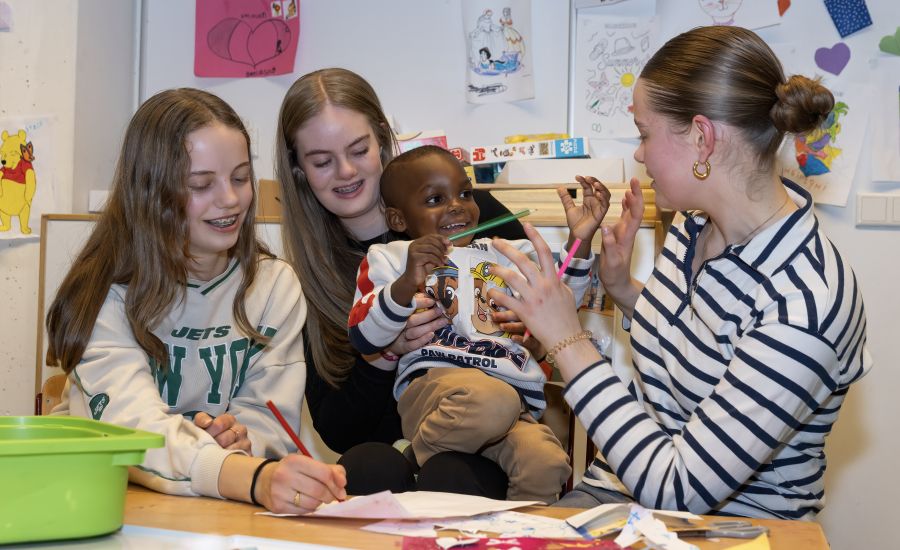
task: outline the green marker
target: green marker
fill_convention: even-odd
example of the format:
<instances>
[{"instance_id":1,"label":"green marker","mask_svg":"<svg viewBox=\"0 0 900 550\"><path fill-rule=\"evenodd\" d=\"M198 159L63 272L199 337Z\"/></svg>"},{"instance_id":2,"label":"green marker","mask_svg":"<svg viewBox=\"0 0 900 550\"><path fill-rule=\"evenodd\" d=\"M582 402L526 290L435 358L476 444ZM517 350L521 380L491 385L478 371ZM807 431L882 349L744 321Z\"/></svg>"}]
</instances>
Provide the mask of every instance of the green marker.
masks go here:
<instances>
[{"instance_id":1,"label":"green marker","mask_svg":"<svg viewBox=\"0 0 900 550\"><path fill-rule=\"evenodd\" d=\"M464 230L449 237L451 241L465 237L474 234L478 232L498 226L526 216L534 211L531 209L525 209L518 212L505 215L493 219L466 230Z\"/></svg>"}]
</instances>

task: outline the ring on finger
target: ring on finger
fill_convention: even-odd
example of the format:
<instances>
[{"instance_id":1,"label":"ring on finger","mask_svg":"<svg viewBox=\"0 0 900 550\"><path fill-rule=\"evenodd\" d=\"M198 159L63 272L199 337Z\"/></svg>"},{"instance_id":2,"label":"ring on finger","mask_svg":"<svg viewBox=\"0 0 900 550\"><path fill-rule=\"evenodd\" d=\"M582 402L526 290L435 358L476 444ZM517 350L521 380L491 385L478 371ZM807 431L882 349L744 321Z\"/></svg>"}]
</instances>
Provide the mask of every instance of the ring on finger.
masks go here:
<instances>
[{"instance_id":1,"label":"ring on finger","mask_svg":"<svg viewBox=\"0 0 900 550\"><path fill-rule=\"evenodd\" d=\"M300 503L302 496L300 491L297 491L294 496L292 501L293 505L299 508L300 506L301 508Z\"/></svg>"},{"instance_id":2,"label":"ring on finger","mask_svg":"<svg viewBox=\"0 0 900 550\"><path fill-rule=\"evenodd\" d=\"M238 439L242 437L242 435L236 428L232 427L230 427L229 430L233 432Z\"/></svg>"}]
</instances>

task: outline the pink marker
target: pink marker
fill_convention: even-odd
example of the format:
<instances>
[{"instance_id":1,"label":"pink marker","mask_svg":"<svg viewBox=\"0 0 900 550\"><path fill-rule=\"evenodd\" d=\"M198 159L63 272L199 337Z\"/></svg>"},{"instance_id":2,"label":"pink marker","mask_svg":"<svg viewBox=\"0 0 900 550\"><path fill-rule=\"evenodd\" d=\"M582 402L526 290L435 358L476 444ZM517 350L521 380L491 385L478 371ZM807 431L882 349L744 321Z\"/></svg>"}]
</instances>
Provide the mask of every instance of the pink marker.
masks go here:
<instances>
[{"instance_id":1,"label":"pink marker","mask_svg":"<svg viewBox=\"0 0 900 550\"><path fill-rule=\"evenodd\" d=\"M557 278L561 279L567 268L571 262L577 250L583 241L579 238L576 238L573 243L573 244L564 260L561 264L558 270L557 274ZM523 340L528 338L530 335L530 331L526 329L525 334L524 332Z\"/></svg>"}]
</instances>

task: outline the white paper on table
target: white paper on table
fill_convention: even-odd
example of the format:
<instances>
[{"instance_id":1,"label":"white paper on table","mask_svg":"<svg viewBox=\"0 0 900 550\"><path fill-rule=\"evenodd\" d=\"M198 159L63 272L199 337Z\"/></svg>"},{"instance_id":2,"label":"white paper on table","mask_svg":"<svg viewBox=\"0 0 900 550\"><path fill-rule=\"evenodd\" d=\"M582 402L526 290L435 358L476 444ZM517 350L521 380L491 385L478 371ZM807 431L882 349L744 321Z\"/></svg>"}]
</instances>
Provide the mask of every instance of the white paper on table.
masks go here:
<instances>
[{"instance_id":1,"label":"white paper on table","mask_svg":"<svg viewBox=\"0 0 900 550\"><path fill-rule=\"evenodd\" d=\"M155 550L159 548L178 550L232 550L236 549L281 550L340 549L338 547L240 535L216 535L192 532L144 527L126 524L116 533L108 537L94 538L83 541L66 542L66 547L78 548L83 544L85 548L126 548L130 550Z\"/></svg>"},{"instance_id":2,"label":"white paper on table","mask_svg":"<svg viewBox=\"0 0 900 550\"><path fill-rule=\"evenodd\" d=\"M607 504L602 504L574 515L566 519L566 523L577 529L582 528L589 528L588 524L595 523L597 524L590 527L601 527L606 524L625 519L629 516L630 510L629 504L625 503L611 503ZM648 510L655 516L665 516L687 520L702 520L701 516L685 511L653 510Z\"/></svg>"},{"instance_id":3,"label":"white paper on table","mask_svg":"<svg viewBox=\"0 0 900 550\"><path fill-rule=\"evenodd\" d=\"M413 519L459 517L470 517L488 512L503 511L543 503L536 501L504 501L475 496L439 492L417 491L395 494L388 491L384 491L376 494L355 497L343 502L336 502L321 506L306 517L333 517L371 519ZM267 512L259 514L278 517L293 516L289 514L274 514Z\"/></svg>"},{"instance_id":4,"label":"white paper on table","mask_svg":"<svg viewBox=\"0 0 900 550\"><path fill-rule=\"evenodd\" d=\"M648 546L665 550L699 550L695 546L679 539L676 533L668 531L665 524L654 517L654 512L643 507L638 504L630 504L628 520L622 531L614 542L625 549L643 538Z\"/></svg>"},{"instance_id":5,"label":"white paper on table","mask_svg":"<svg viewBox=\"0 0 900 550\"><path fill-rule=\"evenodd\" d=\"M403 521L388 520L369 525L361 529L368 531L406 536L437 537L436 530L455 530L465 534L484 533L495 533L502 537L570 538L581 539L581 535L564 520L511 511L502 511L480 515L472 518L458 519Z\"/></svg>"},{"instance_id":6,"label":"white paper on table","mask_svg":"<svg viewBox=\"0 0 900 550\"><path fill-rule=\"evenodd\" d=\"M411 537L421 537L432 538L437 537L437 533L435 529L435 519L421 519L419 520L384 520L361 527L361 530L377 533Z\"/></svg>"}]
</instances>

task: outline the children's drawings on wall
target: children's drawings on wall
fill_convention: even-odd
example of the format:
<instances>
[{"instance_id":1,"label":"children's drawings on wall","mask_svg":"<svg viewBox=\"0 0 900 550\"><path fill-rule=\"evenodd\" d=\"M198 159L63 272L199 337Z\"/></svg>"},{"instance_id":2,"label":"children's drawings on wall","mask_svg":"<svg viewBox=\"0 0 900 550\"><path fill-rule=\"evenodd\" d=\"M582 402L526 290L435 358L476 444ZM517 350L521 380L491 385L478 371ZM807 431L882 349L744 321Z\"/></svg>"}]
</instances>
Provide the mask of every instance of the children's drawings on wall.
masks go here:
<instances>
[{"instance_id":1,"label":"children's drawings on wall","mask_svg":"<svg viewBox=\"0 0 900 550\"><path fill-rule=\"evenodd\" d=\"M823 70L835 75L839 75L850 61L851 56L851 52L848 46L844 42L839 42L830 48L826 47L818 48L814 55L814 59L817 66Z\"/></svg>"},{"instance_id":2,"label":"children's drawings on wall","mask_svg":"<svg viewBox=\"0 0 900 550\"><path fill-rule=\"evenodd\" d=\"M777 4L778 8L779 15L783 17L786 11L790 8L791 4L791 0L778 0Z\"/></svg>"},{"instance_id":3,"label":"children's drawings on wall","mask_svg":"<svg viewBox=\"0 0 900 550\"><path fill-rule=\"evenodd\" d=\"M741 7L743 0L698 0L700 7L706 14L712 18L711 25L735 25L735 15Z\"/></svg>"},{"instance_id":4,"label":"children's drawings on wall","mask_svg":"<svg viewBox=\"0 0 900 550\"><path fill-rule=\"evenodd\" d=\"M16 239L39 236L41 214L57 210L51 168L53 151L50 119L46 118L14 119L0 120L0 239Z\"/></svg>"},{"instance_id":5,"label":"children's drawings on wall","mask_svg":"<svg viewBox=\"0 0 900 550\"><path fill-rule=\"evenodd\" d=\"M781 149L780 156L782 175L804 186L811 194L816 203L840 206L845 206L860 154L864 135L868 122L869 89L863 86L848 85L842 90L831 89L835 96L834 108L819 127L804 135L798 135L786 140Z\"/></svg>"},{"instance_id":6,"label":"children's drawings on wall","mask_svg":"<svg viewBox=\"0 0 900 550\"><path fill-rule=\"evenodd\" d=\"M467 100L471 103L489 103L513 101L534 98L534 90L531 47L531 0L510 0L502 1L464 0L463 5L463 20L467 53Z\"/></svg>"},{"instance_id":7,"label":"children's drawings on wall","mask_svg":"<svg viewBox=\"0 0 900 550\"><path fill-rule=\"evenodd\" d=\"M677 26L686 29L698 25L731 25L754 29L775 25L780 23L779 3L774 0L685 0L680 15L685 18L683 24Z\"/></svg>"},{"instance_id":8,"label":"children's drawings on wall","mask_svg":"<svg viewBox=\"0 0 900 550\"><path fill-rule=\"evenodd\" d=\"M899 26L893 34L882 37L879 43L879 49L883 52L889 54L900 56L900 28Z\"/></svg>"},{"instance_id":9,"label":"children's drawings on wall","mask_svg":"<svg viewBox=\"0 0 900 550\"><path fill-rule=\"evenodd\" d=\"M578 18L576 42L574 134L595 138L630 138L638 135L633 122L633 88L643 67L657 47L655 43L656 19L609 17L597 14L587 14Z\"/></svg>"},{"instance_id":10,"label":"children's drawings on wall","mask_svg":"<svg viewBox=\"0 0 900 550\"><path fill-rule=\"evenodd\" d=\"M227 2L216 0L196 0L195 57L194 74L201 77L262 77L292 73L299 36L299 0L231 0Z\"/></svg>"},{"instance_id":11,"label":"children's drawings on wall","mask_svg":"<svg viewBox=\"0 0 900 550\"><path fill-rule=\"evenodd\" d=\"M816 129L807 134L795 136L793 140L796 160L799 169L806 178L830 173L834 162L841 155L843 150L838 146L837 142L841 132L841 121L849 112L849 106L844 101L837 101L825 121Z\"/></svg>"},{"instance_id":12,"label":"children's drawings on wall","mask_svg":"<svg viewBox=\"0 0 900 550\"><path fill-rule=\"evenodd\" d=\"M8 3L4 1L0 1L0 32L11 32L13 23L12 20L12 9Z\"/></svg>"},{"instance_id":13,"label":"children's drawings on wall","mask_svg":"<svg viewBox=\"0 0 900 550\"><path fill-rule=\"evenodd\" d=\"M824 3L833 22L841 37L843 38L857 31L872 25L872 21L865 0L824 0Z\"/></svg>"}]
</instances>

